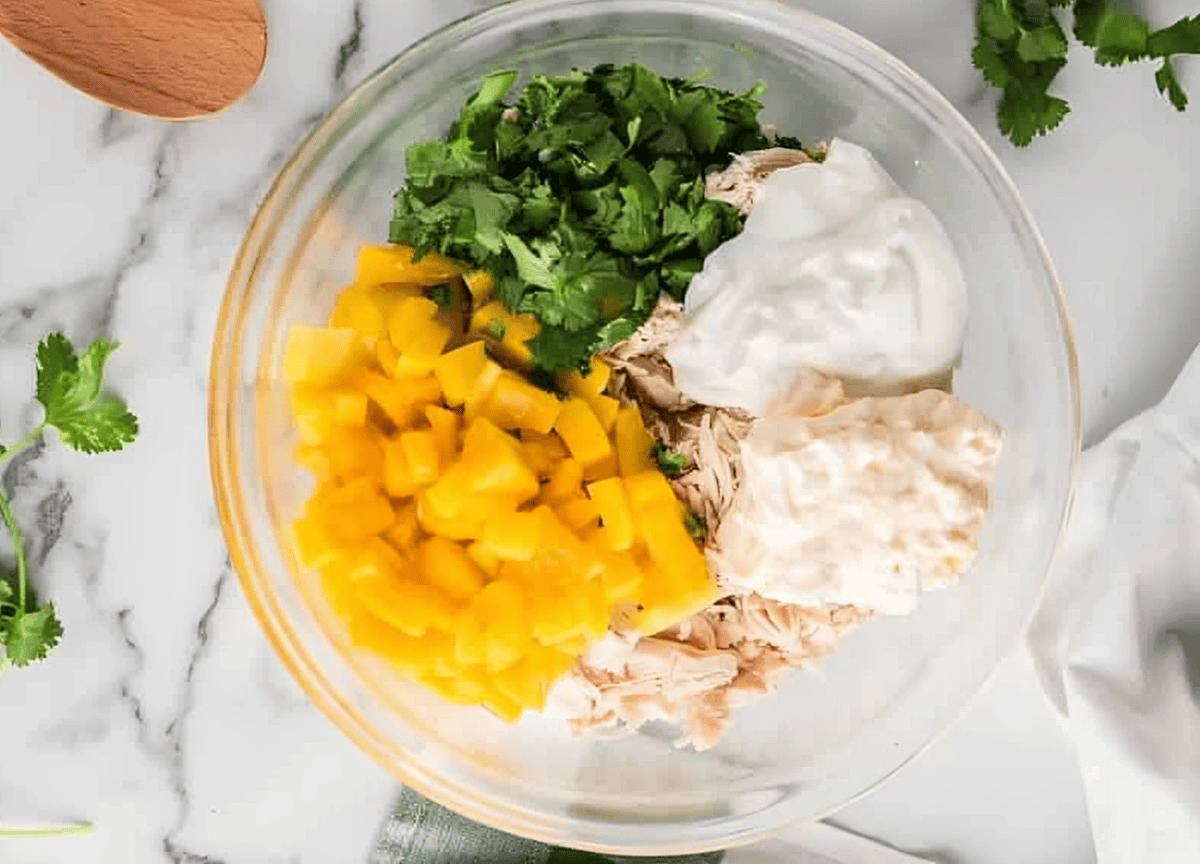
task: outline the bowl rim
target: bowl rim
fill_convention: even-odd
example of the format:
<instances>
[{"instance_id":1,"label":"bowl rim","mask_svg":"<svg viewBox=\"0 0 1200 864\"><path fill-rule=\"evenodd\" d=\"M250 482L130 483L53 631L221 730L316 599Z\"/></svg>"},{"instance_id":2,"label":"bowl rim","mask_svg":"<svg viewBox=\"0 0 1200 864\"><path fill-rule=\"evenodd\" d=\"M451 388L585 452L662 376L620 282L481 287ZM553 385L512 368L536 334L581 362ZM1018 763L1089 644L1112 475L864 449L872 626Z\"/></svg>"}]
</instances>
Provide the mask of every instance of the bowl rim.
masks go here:
<instances>
[{"instance_id":1,"label":"bowl rim","mask_svg":"<svg viewBox=\"0 0 1200 864\"><path fill-rule=\"evenodd\" d=\"M629 0L512 0L466 15L423 36L372 71L306 134L272 180L237 249L218 313L210 362L208 397L209 462L216 509L234 569L254 615L275 652L315 706L366 754L407 786L477 822L551 844L562 844L565 838L539 822L532 814L431 775L407 759L400 763L371 732L375 727L329 680L290 625L278 599L263 589L253 574L265 571L247 524L242 462L234 442L232 399L242 361L242 334L247 324L245 296L259 266L260 251L269 246L277 230L277 216L287 209L287 192L327 136L390 71L478 29L516 23L529 14L574 7L598 14L619 8L629 12ZM1063 531L1073 505L1082 435L1078 361L1072 327L1061 284L1040 230L1000 160L978 132L940 92L900 60L857 33L820 15L773 0L740 0L735 9L722 0L657 0L652 9L657 14L679 12L736 23L774 20L855 52L861 59L898 77L921 100L923 108L963 138L974 168L986 177L1009 210L1020 218L1020 228L1048 278L1066 360L1071 433L1065 492L1052 548L1040 579L1036 599L1009 646L950 720L891 769L857 793L815 815L779 820L769 827L747 830L723 842L680 842L635 849L586 841L571 841L576 848L611 854L674 855L712 851L767 839L799 823L823 819L878 788L946 736L986 689L1004 658L1018 648L1043 597L1061 547Z\"/></svg>"}]
</instances>

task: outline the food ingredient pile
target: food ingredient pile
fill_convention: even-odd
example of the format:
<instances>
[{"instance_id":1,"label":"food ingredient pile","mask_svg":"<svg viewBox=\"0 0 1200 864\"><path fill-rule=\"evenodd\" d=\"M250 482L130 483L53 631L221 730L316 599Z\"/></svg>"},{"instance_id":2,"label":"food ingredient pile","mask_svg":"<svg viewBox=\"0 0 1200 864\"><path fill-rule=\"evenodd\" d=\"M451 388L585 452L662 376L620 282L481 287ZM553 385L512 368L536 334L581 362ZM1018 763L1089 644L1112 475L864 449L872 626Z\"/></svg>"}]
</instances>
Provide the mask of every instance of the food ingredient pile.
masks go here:
<instances>
[{"instance_id":1,"label":"food ingredient pile","mask_svg":"<svg viewBox=\"0 0 1200 864\"><path fill-rule=\"evenodd\" d=\"M966 321L965 285L951 243L931 210L903 193L866 150L839 139L812 151L761 130L759 88L739 96L630 65L533 78L508 105L515 72L488 75L444 140L413 144L387 247L363 247L354 283L340 295L326 327L293 327L282 359L303 462L317 484L296 527L299 560L318 574L322 601L344 625L344 638L453 702L486 707L507 720L549 707L576 729L623 735L654 719L681 722L680 742L701 749L717 744L737 708L774 689L785 671L818 663L848 632L876 615L909 613L923 592L956 582L972 562L1000 449L1000 428L947 392Z\"/></svg>"}]
</instances>

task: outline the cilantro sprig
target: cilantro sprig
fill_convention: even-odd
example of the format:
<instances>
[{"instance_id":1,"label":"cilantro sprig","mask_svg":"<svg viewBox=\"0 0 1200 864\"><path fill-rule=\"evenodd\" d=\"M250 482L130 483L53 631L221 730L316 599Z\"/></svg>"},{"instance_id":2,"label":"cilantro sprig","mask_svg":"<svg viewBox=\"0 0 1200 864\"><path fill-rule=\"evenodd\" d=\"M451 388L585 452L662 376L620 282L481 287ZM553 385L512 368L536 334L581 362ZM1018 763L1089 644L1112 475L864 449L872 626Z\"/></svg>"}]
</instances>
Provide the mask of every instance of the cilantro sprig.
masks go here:
<instances>
[{"instance_id":1,"label":"cilantro sprig","mask_svg":"<svg viewBox=\"0 0 1200 864\"><path fill-rule=\"evenodd\" d=\"M1070 43L1057 9L1070 9L1073 19L1072 33L1082 44L1093 49L1095 61L1102 65L1120 65L1140 61L1159 61L1154 78L1158 90L1181 112L1189 101L1176 76L1173 62L1178 55L1200 53L1200 15L1184 18L1167 27L1153 31L1146 19L1108 0L979 0L977 15L977 38L972 55L973 62L989 83L1003 92L998 108L998 128L1017 146L1023 146L1058 127L1070 111L1067 101L1050 93L1050 86L1066 63Z\"/></svg>"},{"instance_id":2,"label":"cilantro sprig","mask_svg":"<svg viewBox=\"0 0 1200 864\"><path fill-rule=\"evenodd\" d=\"M120 450L136 439L138 422L119 398L103 393L104 366L118 343L105 339L96 340L79 356L65 335L52 332L37 347L36 397L44 410L44 420L8 448L0 444L0 467L37 441L48 428L54 428L65 445L88 454ZM5 652L0 659L0 668L23 667L45 658L58 643L63 631L52 602L39 602L29 582L29 568L23 535L8 501L0 488L0 515L7 527L15 559L15 571L0 571L0 644Z\"/></svg>"},{"instance_id":3,"label":"cilantro sprig","mask_svg":"<svg viewBox=\"0 0 1200 864\"><path fill-rule=\"evenodd\" d=\"M509 309L535 314L542 330L529 344L536 363L546 371L583 366L594 353L631 335L649 316L663 290L680 299L706 255L741 229L735 208L704 196L704 176L709 168L725 165L733 154L770 145L757 120L762 84L740 95L703 85L697 80L667 79L638 64L533 76L511 104L504 101L518 75L506 70L486 75L443 140L421 141L407 149L408 184L397 193L389 240L414 246L419 256L434 250L490 272L497 296ZM799 147L798 140L787 138L776 143Z\"/></svg>"}]
</instances>

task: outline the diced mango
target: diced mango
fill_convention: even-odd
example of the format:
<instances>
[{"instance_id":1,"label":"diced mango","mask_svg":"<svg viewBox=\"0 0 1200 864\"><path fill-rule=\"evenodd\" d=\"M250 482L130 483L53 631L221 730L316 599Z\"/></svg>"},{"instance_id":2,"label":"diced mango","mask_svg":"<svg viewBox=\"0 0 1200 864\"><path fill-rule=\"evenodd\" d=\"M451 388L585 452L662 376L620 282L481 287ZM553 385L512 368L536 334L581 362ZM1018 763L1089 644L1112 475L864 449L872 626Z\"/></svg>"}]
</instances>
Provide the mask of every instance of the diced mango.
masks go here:
<instances>
[{"instance_id":1,"label":"diced mango","mask_svg":"<svg viewBox=\"0 0 1200 864\"><path fill-rule=\"evenodd\" d=\"M537 495L540 487L537 478L520 457L518 442L485 418L476 418L467 429L463 443L461 462L469 477L471 491L507 496L519 500L527 500Z\"/></svg>"},{"instance_id":2,"label":"diced mango","mask_svg":"<svg viewBox=\"0 0 1200 864\"><path fill-rule=\"evenodd\" d=\"M707 573L704 558L684 526L678 507L673 503L654 503L637 516L637 529L651 557L659 567L670 574L703 574Z\"/></svg>"},{"instance_id":3,"label":"diced mango","mask_svg":"<svg viewBox=\"0 0 1200 864\"><path fill-rule=\"evenodd\" d=\"M554 513L566 526L577 532L595 524L602 517L595 502L587 497L579 497L553 508Z\"/></svg>"},{"instance_id":4,"label":"diced mango","mask_svg":"<svg viewBox=\"0 0 1200 864\"><path fill-rule=\"evenodd\" d=\"M518 363L527 363L533 356L526 343L540 332L540 325L535 317L525 313L515 314L510 311L499 301L491 301L477 308L471 318L471 333L491 340L507 358Z\"/></svg>"},{"instance_id":5,"label":"diced mango","mask_svg":"<svg viewBox=\"0 0 1200 864\"><path fill-rule=\"evenodd\" d=\"M592 482L619 474L619 466L616 451L612 450L605 457L584 467L584 482Z\"/></svg>"},{"instance_id":6,"label":"diced mango","mask_svg":"<svg viewBox=\"0 0 1200 864\"><path fill-rule=\"evenodd\" d=\"M358 333L354 329L315 327L297 324L289 329L286 339L282 364L282 377L287 383L325 386L335 383L364 361L366 353Z\"/></svg>"},{"instance_id":7,"label":"diced mango","mask_svg":"<svg viewBox=\"0 0 1200 864\"><path fill-rule=\"evenodd\" d=\"M423 485L434 483L439 474L439 455L437 442L432 432L424 430L412 430L401 433L399 443L404 454L413 479L417 483Z\"/></svg>"},{"instance_id":8,"label":"diced mango","mask_svg":"<svg viewBox=\"0 0 1200 864\"><path fill-rule=\"evenodd\" d=\"M332 474L343 482L360 477L381 478L384 470L384 459L380 436L375 432L362 428L335 428L328 435L322 446L322 450L329 462Z\"/></svg>"},{"instance_id":9,"label":"diced mango","mask_svg":"<svg viewBox=\"0 0 1200 864\"><path fill-rule=\"evenodd\" d=\"M464 421L468 424L481 414L488 403L494 385L498 381L504 370L499 364L489 359L484 365L471 391L463 405L464 413Z\"/></svg>"},{"instance_id":10,"label":"diced mango","mask_svg":"<svg viewBox=\"0 0 1200 864\"><path fill-rule=\"evenodd\" d=\"M352 643L379 656L399 671L407 675L420 676L432 671L433 658L430 654L424 640L404 633L377 618L365 610L350 618L349 630Z\"/></svg>"},{"instance_id":11,"label":"diced mango","mask_svg":"<svg viewBox=\"0 0 1200 864\"><path fill-rule=\"evenodd\" d=\"M637 407L633 405L623 405L618 410L615 420L613 434L618 458L620 474L625 477L655 469L653 456L654 438L646 428Z\"/></svg>"},{"instance_id":12,"label":"diced mango","mask_svg":"<svg viewBox=\"0 0 1200 864\"><path fill-rule=\"evenodd\" d=\"M523 707L514 700L494 687L485 691L481 699L481 704L498 717L509 722L513 722L520 718L523 712Z\"/></svg>"},{"instance_id":13,"label":"diced mango","mask_svg":"<svg viewBox=\"0 0 1200 864\"><path fill-rule=\"evenodd\" d=\"M468 706L480 705L485 695L488 691L486 684L479 678L471 677L464 673L452 678L428 677L422 677L420 681L443 698L453 703Z\"/></svg>"},{"instance_id":14,"label":"diced mango","mask_svg":"<svg viewBox=\"0 0 1200 864\"><path fill-rule=\"evenodd\" d=\"M587 487L588 494L596 506L605 529L604 535L613 550L622 551L629 549L633 545L634 537L634 527L631 507L625 487L620 477L609 478L591 483Z\"/></svg>"},{"instance_id":15,"label":"diced mango","mask_svg":"<svg viewBox=\"0 0 1200 864\"><path fill-rule=\"evenodd\" d=\"M396 498L403 498L415 495L423 488L415 476L403 443L399 438L387 442L384 449L384 474L385 488L389 496Z\"/></svg>"},{"instance_id":16,"label":"diced mango","mask_svg":"<svg viewBox=\"0 0 1200 864\"><path fill-rule=\"evenodd\" d=\"M636 474L624 476L624 481L633 512L637 514L657 504L678 504L678 500L669 482L659 471L653 469Z\"/></svg>"},{"instance_id":17,"label":"diced mango","mask_svg":"<svg viewBox=\"0 0 1200 864\"><path fill-rule=\"evenodd\" d=\"M465 518L445 516L428 503L428 491L417 497L419 523L424 531L432 535L458 540L474 540L481 536L483 524L483 519L470 520Z\"/></svg>"},{"instance_id":18,"label":"diced mango","mask_svg":"<svg viewBox=\"0 0 1200 864\"><path fill-rule=\"evenodd\" d=\"M560 438L555 434L545 435L526 431L521 434L521 455L525 462L539 478L548 478L560 461L568 457L567 451Z\"/></svg>"},{"instance_id":19,"label":"diced mango","mask_svg":"<svg viewBox=\"0 0 1200 864\"><path fill-rule=\"evenodd\" d=\"M462 276L470 294L474 305L481 308L490 300L495 283L491 274L485 271L470 271Z\"/></svg>"},{"instance_id":20,"label":"diced mango","mask_svg":"<svg viewBox=\"0 0 1200 864\"><path fill-rule=\"evenodd\" d=\"M414 249L401 245L385 246L363 245L359 251L355 280L358 284L377 285L388 283L407 283L417 285L434 285L459 275L463 270L456 263L436 252L430 252L415 261Z\"/></svg>"},{"instance_id":21,"label":"diced mango","mask_svg":"<svg viewBox=\"0 0 1200 864\"><path fill-rule=\"evenodd\" d=\"M444 467L449 465L454 458L458 449L459 415L452 411L437 405L428 405L425 409L425 415L437 445L439 464Z\"/></svg>"},{"instance_id":22,"label":"diced mango","mask_svg":"<svg viewBox=\"0 0 1200 864\"><path fill-rule=\"evenodd\" d=\"M489 545L485 544L481 538L468 544L466 550L469 558L490 578L496 577L500 571L502 560L492 549Z\"/></svg>"},{"instance_id":23,"label":"diced mango","mask_svg":"<svg viewBox=\"0 0 1200 864\"><path fill-rule=\"evenodd\" d=\"M404 377L421 375L431 372L451 337L450 329L437 320L438 304L426 297L410 297L398 302L389 314L388 331L390 341L400 354L395 369L395 374Z\"/></svg>"},{"instance_id":24,"label":"diced mango","mask_svg":"<svg viewBox=\"0 0 1200 864\"><path fill-rule=\"evenodd\" d=\"M539 502L553 506L581 497L583 493L583 468L577 460L568 458L559 462L550 473L547 483L543 485L539 493Z\"/></svg>"},{"instance_id":25,"label":"diced mango","mask_svg":"<svg viewBox=\"0 0 1200 864\"><path fill-rule=\"evenodd\" d=\"M320 568L334 559L339 555L339 550L333 542L321 521L307 514L293 523L293 531L296 539L297 549L301 563L306 567Z\"/></svg>"},{"instance_id":26,"label":"diced mango","mask_svg":"<svg viewBox=\"0 0 1200 864\"><path fill-rule=\"evenodd\" d=\"M324 494L314 501L314 508L333 542L348 545L362 542L387 530L395 522L395 514L387 497L378 492L373 481L368 478L361 478Z\"/></svg>"},{"instance_id":27,"label":"diced mango","mask_svg":"<svg viewBox=\"0 0 1200 864\"><path fill-rule=\"evenodd\" d=\"M364 340L374 339L378 340L387 335L387 316L393 304L404 297L421 295L420 287L389 284L381 285L356 283L341 291L329 320L330 327L354 329Z\"/></svg>"},{"instance_id":28,"label":"diced mango","mask_svg":"<svg viewBox=\"0 0 1200 864\"><path fill-rule=\"evenodd\" d=\"M481 410L498 428L528 430L546 435L551 431L560 408L559 400L552 394L535 386L513 372L505 370L500 373L491 389Z\"/></svg>"},{"instance_id":29,"label":"diced mango","mask_svg":"<svg viewBox=\"0 0 1200 864\"><path fill-rule=\"evenodd\" d=\"M369 576L356 581L356 594L362 605L376 617L393 627L411 636L422 636L431 627L449 631L453 629L457 614L457 608L451 600L435 588L415 581L383 576Z\"/></svg>"},{"instance_id":30,"label":"diced mango","mask_svg":"<svg viewBox=\"0 0 1200 864\"><path fill-rule=\"evenodd\" d=\"M425 581L441 590L450 597L457 600L464 600L476 594L485 584L484 574L468 556L463 546L445 537L435 536L424 541L418 550L418 566Z\"/></svg>"},{"instance_id":31,"label":"diced mango","mask_svg":"<svg viewBox=\"0 0 1200 864\"><path fill-rule=\"evenodd\" d=\"M481 543L486 550L500 560L527 561L532 559L541 540L542 528L542 515L536 512L505 512L496 514L485 521Z\"/></svg>"},{"instance_id":32,"label":"diced mango","mask_svg":"<svg viewBox=\"0 0 1200 864\"><path fill-rule=\"evenodd\" d=\"M606 433L612 434L620 404L617 399L602 394L584 397Z\"/></svg>"},{"instance_id":33,"label":"diced mango","mask_svg":"<svg viewBox=\"0 0 1200 864\"><path fill-rule=\"evenodd\" d=\"M475 392L477 383L489 361L484 343L476 340L442 355L435 361L433 369L446 403L452 407L462 406L470 395Z\"/></svg>"},{"instance_id":34,"label":"diced mango","mask_svg":"<svg viewBox=\"0 0 1200 864\"><path fill-rule=\"evenodd\" d=\"M566 445L572 456L584 466L599 462L612 453L611 443L602 425L586 401L577 397L570 397L562 403L554 427Z\"/></svg>"},{"instance_id":35,"label":"diced mango","mask_svg":"<svg viewBox=\"0 0 1200 864\"><path fill-rule=\"evenodd\" d=\"M560 385L566 392L582 397L598 396L603 393L609 382L612 369L606 362L596 356L590 359L589 371L585 377L577 370L572 370L559 376Z\"/></svg>"},{"instance_id":36,"label":"diced mango","mask_svg":"<svg viewBox=\"0 0 1200 864\"><path fill-rule=\"evenodd\" d=\"M420 538L421 532L415 501L410 501L396 508L396 518L394 523L384 534L385 539L401 552L405 553L413 551Z\"/></svg>"},{"instance_id":37,"label":"diced mango","mask_svg":"<svg viewBox=\"0 0 1200 864\"><path fill-rule=\"evenodd\" d=\"M351 385L361 391L382 410L396 427L401 429L410 428L423 413L425 406L438 400L441 395L441 389L436 379L431 375L394 379L368 369L358 369L350 377Z\"/></svg>"},{"instance_id":38,"label":"diced mango","mask_svg":"<svg viewBox=\"0 0 1200 864\"><path fill-rule=\"evenodd\" d=\"M601 577L601 583L608 602L613 605L629 602L636 599L643 585L643 574L636 561L627 554L614 554L603 557L605 569Z\"/></svg>"},{"instance_id":39,"label":"diced mango","mask_svg":"<svg viewBox=\"0 0 1200 864\"><path fill-rule=\"evenodd\" d=\"M333 470L331 462L321 446L301 445L296 448L296 460L309 471L318 483L326 483L333 479Z\"/></svg>"}]
</instances>

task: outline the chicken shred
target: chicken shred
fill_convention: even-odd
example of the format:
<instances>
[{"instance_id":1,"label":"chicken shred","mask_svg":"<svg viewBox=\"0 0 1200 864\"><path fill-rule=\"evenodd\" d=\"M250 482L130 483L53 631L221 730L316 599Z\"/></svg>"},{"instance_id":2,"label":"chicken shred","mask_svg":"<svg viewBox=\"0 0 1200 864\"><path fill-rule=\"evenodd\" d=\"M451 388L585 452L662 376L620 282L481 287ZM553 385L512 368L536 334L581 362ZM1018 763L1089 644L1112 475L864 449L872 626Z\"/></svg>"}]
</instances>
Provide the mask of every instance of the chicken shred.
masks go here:
<instances>
[{"instance_id":1,"label":"chicken shred","mask_svg":"<svg viewBox=\"0 0 1200 864\"><path fill-rule=\"evenodd\" d=\"M710 173L706 178L705 189L706 197L727 202L736 208L742 216L747 215L757 202L763 182L773 171L813 161L803 150L776 147L747 152L736 155L729 166L719 172Z\"/></svg>"}]
</instances>

